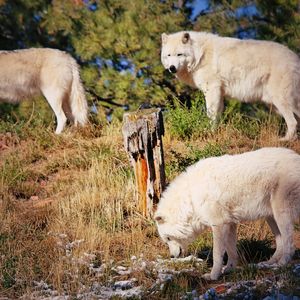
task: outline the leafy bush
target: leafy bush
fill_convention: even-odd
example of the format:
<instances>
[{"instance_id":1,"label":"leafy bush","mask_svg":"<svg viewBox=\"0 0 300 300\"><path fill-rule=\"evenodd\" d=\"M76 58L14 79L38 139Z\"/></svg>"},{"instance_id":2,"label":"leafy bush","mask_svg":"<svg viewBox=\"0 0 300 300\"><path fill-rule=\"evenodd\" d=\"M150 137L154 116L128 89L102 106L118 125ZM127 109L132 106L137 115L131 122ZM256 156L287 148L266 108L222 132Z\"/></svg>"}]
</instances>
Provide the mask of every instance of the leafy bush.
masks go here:
<instances>
[{"instance_id":1,"label":"leafy bush","mask_svg":"<svg viewBox=\"0 0 300 300\"><path fill-rule=\"evenodd\" d=\"M199 92L191 103L190 109L186 104L184 104L177 99L174 100L174 107L169 106L166 115L167 124L170 128L171 134L181 139L185 139L190 138L195 135L206 135L206 133L210 131L210 121L206 115L205 106L205 99L203 94Z\"/></svg>"},{"instance_id":2,"label":"leafy bush","mask_svg":"<svg viewBox=\"0 0 300 300\"><path fill-rule=\"evenodd\" d=\"M204 147L200 149L195 147L191 145L188 146L189 150L188 155L184 155L171 149L172 158L170 163L166 165L166 169L167 177L173 177L177 174L184 171L187 167L195 163L201 159L215 156L220 156L226 153L227 148L227 144L221 144L213 142L208 142Z\"/></svg>"},{"instance_id":3,"label":"leafy bush","mask_svg":"<svg viewBox=\"0 0 300 300\"><path fill-rule=\"evenodd\" d=\"M171 134L176 137L183 140L200 137L207 137L216 131L212 126L211 120L207 117L205 105L205 98L203 94L198 91L191 102L190 107L179 100L175 98L173 106L169 105L166 115L166 122ZM236 100L225 101L225 109L220 117L219 126L225 127L229 126L243 135L253 139L258 136L263 126L272 124L278 128L278 131L284 131L283 124L280 117L272 112L272 110L260 103L248 104Z\"/></svg>"},{"instance_id":4,"label":"leafy bush","mask_svg":"<svg viewBox=\"0 0 300 300\"><path fill-rule=\"evenodd\" d=\"M262 127L266 125L272 125L281 128L281 117L273 113L272 114L272 109L267 108L264 104L260 103L250 103L252 104L242 103L237 100L231 100L227 102L226 101L224 113L222 115L220 123L226 126L231 126L241 134L246 136L252 139L258 136L261 131Z\"/></svg>"}]
</instances>

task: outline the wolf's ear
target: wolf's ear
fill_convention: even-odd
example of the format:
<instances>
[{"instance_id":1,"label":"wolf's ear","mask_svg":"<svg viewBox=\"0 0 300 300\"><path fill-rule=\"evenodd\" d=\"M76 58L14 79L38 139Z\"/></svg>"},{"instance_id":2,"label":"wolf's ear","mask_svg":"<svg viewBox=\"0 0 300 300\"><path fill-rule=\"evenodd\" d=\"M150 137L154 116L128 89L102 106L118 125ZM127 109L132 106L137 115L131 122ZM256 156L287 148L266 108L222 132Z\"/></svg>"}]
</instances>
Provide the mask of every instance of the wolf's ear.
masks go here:
<instances>
[{"instance_id":1,"label":"wolf's ear","mask_svg":"<svg viewBox=\"0 0 300 300\"><path fill-rule=\"evenodd\" d=\"M182 39L182 43L185 44L189 42L190 40L190 34L187 32L186 31L183 35Z\"/></svg>"},{"instance_id":2,"label":"wolf's ear","mask_svg":"<svg viewBox=\"0 0 300 300\"><path fill-rule=\"evenodd\" d=\"M161 37L162 43L163 44L165 44L167 42L168 36L166 33L162 33Z\"/></svg>"},{"instance_id":3,"label":"wolf's ear","mask_svg":"<svg viewBox=\"0 0 300 300\"><path fill-rule=\"evenodd\" d=\"M154 217L155 221L159 224L161 224L165 222L164 217L160 215L155 215Z\"/></svg>"}]
</instances>

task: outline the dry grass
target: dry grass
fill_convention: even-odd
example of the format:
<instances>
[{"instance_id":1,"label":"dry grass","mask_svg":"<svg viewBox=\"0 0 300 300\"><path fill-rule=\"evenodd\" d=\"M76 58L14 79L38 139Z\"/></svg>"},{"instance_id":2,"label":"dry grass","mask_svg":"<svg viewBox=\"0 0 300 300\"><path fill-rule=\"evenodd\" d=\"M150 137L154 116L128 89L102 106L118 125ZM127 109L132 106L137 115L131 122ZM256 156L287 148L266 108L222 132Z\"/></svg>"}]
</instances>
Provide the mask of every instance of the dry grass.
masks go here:
<instances>
[{"instance_id":1,"label":"dry grass","mask_svg":"<svg viewBox=\"0 0 300 300\"><path fill-rule=\"evenodd\" d=\"M74 293L84 285L88 285L97 280L82 261L89 260L88 255L93 255L89 262L96 264L112 260L130 263L130 256L143 254L145 259L155 259L158 255L167 256L167 248L159 241L153 221L144 219L137 211L134 177L123 147L120 122L97 127L91 126L78 131L68 130L61 136L54 136L52 129L45 126L23 130L23 135L2 133L7 147L3 147L0 153L0 204L0 295L14 298L32 291L34 281L45 281L52 285L56 290ZM238 153L266 146L288 146L300 153L300 141L282 144L278 140L278 126L268 122L260 127L260 132L255 138L251 138L230 124L220 126L217 131L207 133L204 137L199 135L184 141L170 134L167 123L164 141L168 180L172 179L187 165L201 157L221 153ZM264 224L258 223L241 225L238 237L248 239L261 239L270 238L270 232ZM191 246L191 251L198 252L203 248L211 246L211 235L208 233ZM135 276L148 287L152 284L151 279L141 273ZM107 277L97 278L98 282L107 280L110 274L108 269Z\"/></svg>"}]
</instances>

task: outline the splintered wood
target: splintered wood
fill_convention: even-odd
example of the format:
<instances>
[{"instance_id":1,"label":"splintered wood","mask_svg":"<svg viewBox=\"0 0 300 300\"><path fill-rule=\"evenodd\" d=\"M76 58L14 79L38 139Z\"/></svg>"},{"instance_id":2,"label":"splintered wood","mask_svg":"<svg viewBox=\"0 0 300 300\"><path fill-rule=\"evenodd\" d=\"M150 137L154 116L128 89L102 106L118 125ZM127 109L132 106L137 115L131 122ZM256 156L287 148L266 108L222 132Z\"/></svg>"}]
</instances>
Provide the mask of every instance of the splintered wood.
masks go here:
<instances>
[{"instance_id":1,"label":"splintered wood","mask_svg":"<svg viewBox=\"0 0 300 300\"><path fill-rule=\"evenodd\" d=\"M161 194L165 187L165 175L163 149L162 138L164 134L164 130L162 113L160 109L146 109L140 111L124 114L123 121L123 126L122 130L124 139L125 148L129 155L131 163L134 169L137 191L137 197L140 211L143 216L148 217L152 216L153 213L160 198Z\"/></svg>"}]
</instances>

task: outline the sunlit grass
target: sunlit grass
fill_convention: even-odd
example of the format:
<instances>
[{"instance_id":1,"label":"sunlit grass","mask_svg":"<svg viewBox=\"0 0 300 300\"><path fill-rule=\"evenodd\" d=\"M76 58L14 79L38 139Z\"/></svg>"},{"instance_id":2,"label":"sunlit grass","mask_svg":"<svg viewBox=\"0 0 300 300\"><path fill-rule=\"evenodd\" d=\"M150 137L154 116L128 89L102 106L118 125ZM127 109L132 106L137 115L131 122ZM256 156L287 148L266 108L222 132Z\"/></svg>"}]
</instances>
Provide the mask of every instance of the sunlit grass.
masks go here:
<instances>
[{"instance_id":1,"label":"sunlit grass","mask_svg":"<svg viewBox=\"0 0 300 300\"><path fill-rule=\"evenodd\" d=\"M107 268L105 275L98 279L90 270L88 264L99 265L113 261L127 265L131 265L131 257L143 254L144 260L154 260L159 256L168 258L168 248L160 241L153 220L143 218L137 209L138 205L136 201L134 175L124 148L121 130L122 124L117 119L111 124L102 123L90 124L82 129L67 128L62 135L58 136L53 133L54 123L51 117L41 120L44 114L36 114L33 110L34 120L30 118L24 121L1 120L1 135L8 135L7 147L0 154L0 287L4 294L13 298L33 291L33 282L42 280L52 285L54 289L75 294L82 286L91 284L96 280L104 283L110 281L112 269ZM275 115L267 115L249 122L234 111L228 113L218 127L213 130L198 122L200 127L188 126L189 120L197 120L196 110L183 110L181 106L179 111L171 111L176 117L172 119L165 112L166 130L164 140L167 180L170 181L189 165L202 158L243 152L266 146L288 146L300 152L300 142L280 143L278 137L282 125ZM262 221L250 224L244 224L239 227L239 249L250 252L253 245L243 241L270 241L273 248L274 240L267 227ZM194 275L183 273L162 289L161 296L172 295L176 298L186 291L198 285L199 290L207 285L198 278L203 271L200 267ZM211 252L212 244L212 232L208 231L190 246L190 253L197 255ZM139 282L150 288L155 282L155 275L148 271L141 271L134 274ZM245 270L229 277L233 280L261 277L263 273L250 269ZM183 125L171 123L176 121L179 113ZM179 125L183 127L179 133L174 132ZM185 129L190 132L185 136ZM247 264L242 260L241 265ZM196 114L190 119L191 114Z\"/></svg>"}]
</instances>

